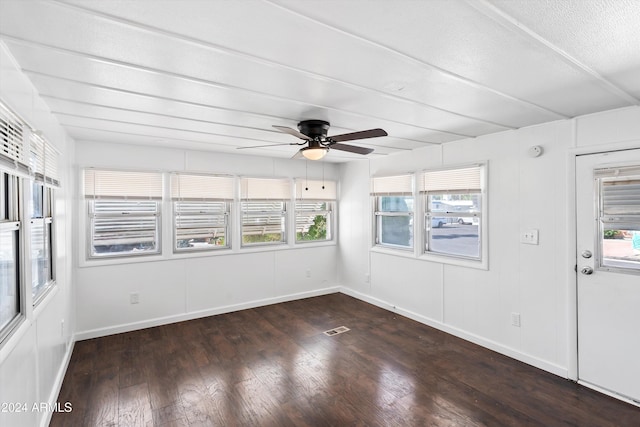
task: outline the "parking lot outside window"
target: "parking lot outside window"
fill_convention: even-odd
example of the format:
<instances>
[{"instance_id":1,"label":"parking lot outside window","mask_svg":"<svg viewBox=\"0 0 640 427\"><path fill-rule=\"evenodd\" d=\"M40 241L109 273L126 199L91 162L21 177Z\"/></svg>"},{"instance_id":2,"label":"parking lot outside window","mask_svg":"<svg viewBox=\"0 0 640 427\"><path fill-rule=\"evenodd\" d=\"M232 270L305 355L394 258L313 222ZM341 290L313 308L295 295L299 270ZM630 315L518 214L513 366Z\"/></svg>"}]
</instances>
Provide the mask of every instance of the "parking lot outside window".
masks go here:
<instances>
[{"instance_id":1,"label":"parking lot outside window","mask_svg":"<svg viewBox=\"0 0 640 427\"><path fill-rule=\"evenodd\" d=\"M421 196L425 207L424 228L424 252L434 254L476 260L482 260L482 225L485 164L422 172L419 179Z\"/></svg>"}]
</instances>

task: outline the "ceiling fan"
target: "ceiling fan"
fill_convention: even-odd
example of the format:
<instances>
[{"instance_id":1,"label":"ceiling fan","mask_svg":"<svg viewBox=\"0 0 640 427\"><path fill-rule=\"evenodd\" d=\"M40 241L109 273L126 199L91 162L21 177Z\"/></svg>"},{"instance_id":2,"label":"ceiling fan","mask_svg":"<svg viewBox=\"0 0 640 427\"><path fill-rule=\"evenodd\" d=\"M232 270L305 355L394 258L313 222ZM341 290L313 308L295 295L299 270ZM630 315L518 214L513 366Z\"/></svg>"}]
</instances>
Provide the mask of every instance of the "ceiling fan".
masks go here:
<instances>
[{"instance_id":1,"label":"ceiling fan","mask_svg":"<svg viewBox=\"0 0 640 427\"><path fill-rule=\"evenodd\" d=\"M310 160L319 160L323 158L330 149L345 151L365 155L374 151L374 149L355 146L347 144L343 144L340 142L378 137L387 136L387 132L379 128L356 132L330 136L326 136L331 123L321 120L305 120L298 123L298 130L283 126L272 126L280 131L294 136L301 139L303 142L264 145L247 147L238 147L238 149L256 148L283 145L308 145L299 150L292 158L297 158L304 157Z\"/></svg>"}]
</instances>

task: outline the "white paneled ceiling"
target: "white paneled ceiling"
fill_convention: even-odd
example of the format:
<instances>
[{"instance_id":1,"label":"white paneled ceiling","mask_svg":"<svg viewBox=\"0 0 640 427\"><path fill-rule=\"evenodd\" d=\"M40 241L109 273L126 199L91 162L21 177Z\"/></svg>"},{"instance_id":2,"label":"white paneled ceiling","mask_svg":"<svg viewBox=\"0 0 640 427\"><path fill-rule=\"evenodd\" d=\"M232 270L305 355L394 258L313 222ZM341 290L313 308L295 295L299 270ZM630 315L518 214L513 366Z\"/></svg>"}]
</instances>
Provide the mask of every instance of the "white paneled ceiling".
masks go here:
<instances>
[{"instance_id":1,"label":"white paneled ceiling","mask_svg":"<svg viewBox=\"0 0 640 427\"><path fill-rule=\"evenodd\" d=\"M272 125L295 128L300 120L319 119L331 122L330 135L383 127L389 136L348 142L375 150L371 157L632 105L640 105L640 0L346 0L340 1L300 0L174 0L44 1L0 0L0 38L69 134L79 141L110 141L290 158L301 147L284 145L238 151L237 147L300 142L296 137L278 132ZM361 157L356 154L331 150L326 160L338 162Z\"/></svg>"}]
</instances>

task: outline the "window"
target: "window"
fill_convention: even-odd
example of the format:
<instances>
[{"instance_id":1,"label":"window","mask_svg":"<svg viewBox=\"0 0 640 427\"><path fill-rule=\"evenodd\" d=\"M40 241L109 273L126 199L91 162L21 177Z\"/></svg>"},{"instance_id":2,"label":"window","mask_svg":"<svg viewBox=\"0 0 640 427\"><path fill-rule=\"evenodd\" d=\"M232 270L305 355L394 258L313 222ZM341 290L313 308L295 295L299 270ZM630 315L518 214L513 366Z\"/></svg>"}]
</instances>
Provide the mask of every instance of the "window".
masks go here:
<instances>
[{"instance_id":1,"label":"window","mask_svg":"<svg viewBox=\"0 0 640 427\"><path fill-rule=\"evenodd\" d=\"M229 218L230 206L234 196L233 183L233 177L176 173L171 175L171 195L174 213L174 252L201 250L212 250L230 247Z\"/></svg>"},{"instance_id":2,"label":"window","mask_svg":"<svg viewBox=\"0 0 640 427\"><path fill-rule=\"evenodd\" d=\"M599 240L598 245L599 249L597 264L600 269L619 271L623 273L640 273L640 166L632 166L628 167L608 168L596 170L595 175L598 191L598 218L597 223Z\"/></svg>"},{"instance_id":3,"label":"window","mask_svg":"<svg viewBox=\"0 0 640 427\"><path fill-rule=\"evenodd\" d=\"M482 224L484 165L480 165L444 170L426 171L421 174L420 181L420 192L424 198L425 210L425 253L431 253L480 260L482 256L481 233Z\"/></svg>"},{"instance_id":4,"label":"window","mask_svg":"<svg viewBox=\"0 0 640 427\"><path fill-rule=\"evenodd\" d=\"M333 228L333 210L336 198L336 183L333 181L298 179L295 184L296 188L295 217L296 237L296 242L331 241L333 238L332 232Z\"/></svg>"},{"instance_id":5,"label":"window","mask_svg":"<svg viewBox=\"0 0 640 427\"><path fill-rule=\"evenodd\" d=\"M19 252L21 235L20 231L21 225L18 214L19 188L19 178L0 171L0 342L6 337L19 318L22 310L19 262Z\"/></svg>"},{"instance_id":6,"label":"window","mask_svg":"<svg viewBox=\"0 0 640 427\"><path fill-rule=\"evenodd\" d=\"M22 275L20 269L20 251L23 238L21 216L23 214L21 204L22 176L26 176L28 169L28 163L23 141L23 135L24 123L0 102L0 343L4 341L20 322L24 315L24 298L22 284Z\"/></svg>"},{"instance_id":7,"label":"window","mask_svg":"<svg viewBox=\"0 0 640 427\"><path fill-rule=\"evenodd\" d=\"M412 189L412 175L401 175L399 176L376 177L372 178L372 193L375 205L375 241L376 245L402 249L413 249L413 223L414 201Z\"/></svg>"},{"instance_id":8,"label":"window","mask_svg":"<svg viewBox=\"0 0 640 427\"><path fill-rule=\"evenodd\" d=\"M38 303L41 298L54 283L53 242L53 206L54 190L50 185L58 185L57 166L58 157L50 142L45 139L37 132L31 132L29 138L30 155L29 160L33 177L31 181L31 200L28 206L28 210L30 221L30 250L32 293L34 305Z\"/></svg>"},{"instance_id":9,"label":"window","mask_svg":"<svg viewBox=\"0 0 640 427\"><path fill-rule=\"evenodd\" d=\"M54 282L52 234L52 223L53 221L52 210L53 189L45 186L42 182L36 181L32 181L32 200L29 208L31 220L31 231L30 242L32 273L32 289L33 301L37 302L38 300Z\"/></svg>"},{"instance_id":10,"label":"window","mask_svg":"<svg viewBox=\"0 0 640 427\"><path fill-rule=\"evenodd\" d=\"M162 174L155 172L122 171L91 169L84 169L84 192L89 220L88 258L102 258L116 256L133 256L161 253L160 240L160 218L162 194Z\"/></svg>"},{"instance_id":11,"label":"window","mask_svg":"<svg viewBox=\"0 0 640 427\"><path fill-rule=\"evenodd\" d=\"M286 222L287 202L291 196L291 189L290 180L274 178L241 178L241 222L242 246L261 244L279 244L286 243L287 226Z\"/></svg>"}]
</instances>

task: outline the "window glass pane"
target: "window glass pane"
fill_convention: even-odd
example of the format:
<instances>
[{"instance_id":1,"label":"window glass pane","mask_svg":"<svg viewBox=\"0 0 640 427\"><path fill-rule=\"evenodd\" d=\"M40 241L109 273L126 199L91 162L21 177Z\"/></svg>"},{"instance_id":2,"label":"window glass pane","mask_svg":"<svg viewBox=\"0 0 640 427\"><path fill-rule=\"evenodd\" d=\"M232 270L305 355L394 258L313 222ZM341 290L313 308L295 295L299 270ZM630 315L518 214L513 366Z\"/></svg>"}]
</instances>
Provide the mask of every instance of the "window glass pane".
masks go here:
<instances>
[{"instance_id":1,"label":"window glass pane","mask_svg":"<svg viewBox=\"0 0 640 427\"><path fill-rule=\"evenodd\" d=\"M50 252L46 237L47 229L44 219L33 219L31 222L31 252L32 274L32 293L35 297L43 287L44 288L50 279Z\"/></svg>"},{"instance_id":2,"label":"window glass pane","mask_svg":"<svg viewBox=\"0 0 640 427\"><path fill-rule=\"evenodd\" d=\"M90 212L92 212L91 221L92 234L91 241L91 256L100 257L114 255L137 255L159 253L159 203L155 201L123 201L89 201Z\"/></svg>"},{"instance_id":3,"label":"window glass pane","mask_svg":"<svg viewBox=\"0 0 640 427\"><path fill-rule=\"evenodd\" d=\"M185 250L208 249L224 248L229 246L227 239L227 203L223 202L174 202L175 216L176 250Z\"/></svg>"},{"instance_id":4,"label":"window glass pane","mask_svg":"<svg viewBox=\"0 0 640 427\"><path fill-rule=\"evenodd\" d=\"M413 247L413 218L411 214L414 208L414 200L412 196L378 196L377 201L376 222L376 243L382 245L399 246L397 247L409 248Z\"/></svg>"},{"instance_id":5,"label":"window glass pane","mask_svg":"<svg viewBox=\"0 0 640 427\"><path fill-rule=\"evenodd\" d=\"M640 271L640 221L635 224L628 224L622 229L618 228L623 224L612 224L610 227L605 224L601 242L602 254L602 266L606 267L630 269Z\"/></svg>"},{"instance_id":6,"label":"window glass pane","mask_svg":"<svg viewBox=\"0 0 640 427\"><path fill-rule=\"evenodd\" d=\"M480 247L479 224L470 224L470 225L454 223L442 223L443 220L447 220L450 218L445 218L431 217L432 224L430 233L428 233L427 250L431 252L474 258L480 258Z\"/></svg>"},{"instance_id":7,"label":"window glass pane","mask_svg":"<svg viewBox=\"0 0 640 427\"><path fill-rule=\"evenodd\" d=\"M30 207L30 218L43 218L43 199L44 187L42 183L36 181L32 181L32 195Z\"/></svg>"},{"instance_id":8,"label":"window glass pane","mask_svg":"<svg viewBox=\"0 0 640 427\"><path fill-rule=\"evenodd\" d=\"M413 196L382 196L378 198L379 202L379 211L388 212L413 212Z\"/></svg>"},{"instance_id":9,"label":"window glass pane","mask_svg":"<svg viewBox=\"0 0 640 427\"><path fill-rule=\"evenodd\" d=\"M18 231L15 226L11 227L8 223L0 224L0 336L5 327L20 313L19 286L17 264L18 240Z\"/></svg>"},{"instance_id":10,"label":"window glass pane","mask_svg":"<svg viewBox=\"0 0 640 427\"><path fill-rule=\"evenodd\" d=\"M324 241L332 239L331 232L331 203L323 201L308 202L296 202L296 241L300 242L309 241Z\"/></svg>"},{"instance_id":11,"label":"window glass pane","mask_svg":"<svg viewBox=\"0 0 640 427\"><path fill-rule=\"evenodd\" d=\"M242 216L242 244L269 243L282 243L286 242L285 226L286 222L285 213L285 202L277 201L266 201L262 202L241 202Z\"/></svg>"},{"instance_id":12,"label":"window glass pane","mask_svg":"<svg viewBox=\"0 0 640 427\"><path fill-rule=\"evenodd\" d=\"M482 201L480 193L453 193L451 194L428 194L426 202L426 211L425 221L426 227L425 250L429 252L462 257L479 259L481 254L480 223L481 205Z\"/></svg>"}]
</instances>

